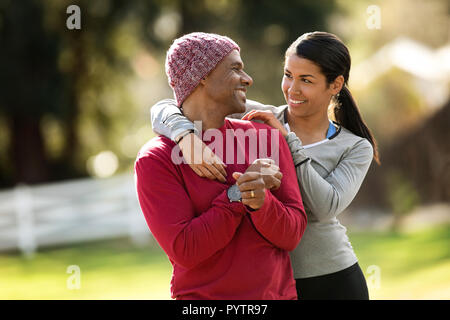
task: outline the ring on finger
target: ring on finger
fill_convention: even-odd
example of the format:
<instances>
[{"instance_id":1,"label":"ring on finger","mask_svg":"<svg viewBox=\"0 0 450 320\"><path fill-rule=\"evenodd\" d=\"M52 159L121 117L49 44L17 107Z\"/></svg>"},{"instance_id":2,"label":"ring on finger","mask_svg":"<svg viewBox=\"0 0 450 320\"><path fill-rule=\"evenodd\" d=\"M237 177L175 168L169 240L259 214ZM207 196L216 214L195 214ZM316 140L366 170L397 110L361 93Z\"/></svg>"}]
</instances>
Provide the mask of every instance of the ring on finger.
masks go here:
<instances>
[{"instance_id":1,"label":"ring on finger","mask_svg":"<svg viewBox=\"0 0 450 320\"><path fill-rule=\"evenodd\" d=\"M250 197L253 198L255 197L254 191L252 189L250 192Z\"/></svg>"}]
</instances>

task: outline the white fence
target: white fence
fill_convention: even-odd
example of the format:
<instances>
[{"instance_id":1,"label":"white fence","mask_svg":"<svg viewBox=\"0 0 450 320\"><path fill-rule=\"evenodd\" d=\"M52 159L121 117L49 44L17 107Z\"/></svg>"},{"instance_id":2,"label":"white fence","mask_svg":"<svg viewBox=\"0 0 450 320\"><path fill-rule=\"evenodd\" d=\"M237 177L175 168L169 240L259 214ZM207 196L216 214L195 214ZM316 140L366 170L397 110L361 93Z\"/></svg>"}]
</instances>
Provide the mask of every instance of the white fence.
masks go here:
<instances>
[{"instance_id":1,"label":"white fence","mask_svg":"<svg viewBox=\"0 0 450 320\"><path fill-rule=\"evenodd\" d=\"M14 189L0 192L0 251L4 250L19 249L26 255L30 255L40 247L52 245L66 244L91 240L130 236L134 242L141 244L150 240L151 236L144 217L140 209L136 194L133 176L118 176L107 179L87 179L36 186L19 186Z\"/></svg>"}]
</instances>

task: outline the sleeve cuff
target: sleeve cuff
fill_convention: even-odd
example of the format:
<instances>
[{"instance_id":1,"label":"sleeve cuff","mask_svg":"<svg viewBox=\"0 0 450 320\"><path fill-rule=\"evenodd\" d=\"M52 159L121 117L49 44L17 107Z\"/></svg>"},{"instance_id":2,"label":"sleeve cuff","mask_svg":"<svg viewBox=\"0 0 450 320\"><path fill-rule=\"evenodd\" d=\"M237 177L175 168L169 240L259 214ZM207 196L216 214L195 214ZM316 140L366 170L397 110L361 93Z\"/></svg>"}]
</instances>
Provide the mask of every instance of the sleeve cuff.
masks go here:
<instances>
[{"instance_id":1,"label":"sleeve cuff","mask_svg":"<svg viewBox=\"0 0 450 320\"><path fill-rule=\"evenodd\" d=\"M285 137L293 158L294 164L296 167L310 159L304 152L304 148L300 139L296 136L294 132L289 132L287 136Z\"/></svg>"},{"instance_id":2,"label":"sleeve cuff","mask_svg":"<svg viewBox=\"0 0 450 320\"><path fill-rule=\"evenodd\" d=\"M219 205L228 209L234 214L240 217L242 217L247 212L246 210L246 206L241 202L230 202L227 195L227 189L226 189L214 199L213 203L216 205Z\"/></svg>"},{"instance_id":3,"label":"sleeve cuff","mask_svg":"<svg viewBox=\"0 0 450 320\"><path fill-rule=\"evenodd\" d=\"M194 126L189 121L185 123L187 124L183 124L178 127L173 129L170 134L170 139L175 142L176 138L182 134L183 133L190 130L195 130Z\"/></svg>"},{"instance_id":4,"label":"sleeve cuff","mask_svg":"<svg viewBox=\"0 0 450 320\"><path fill-rule=\"evenodd\" d=\"M270 207L270 202L272 201L271 197L273 197L272 192L271 194L270 190L266 189L265 192L265 197L264 202L261 208L257 209L253 209L250 207L246 205L244 205L246 212L252 215L257 215L266 212Z\"/></svg>"}]
</instances>

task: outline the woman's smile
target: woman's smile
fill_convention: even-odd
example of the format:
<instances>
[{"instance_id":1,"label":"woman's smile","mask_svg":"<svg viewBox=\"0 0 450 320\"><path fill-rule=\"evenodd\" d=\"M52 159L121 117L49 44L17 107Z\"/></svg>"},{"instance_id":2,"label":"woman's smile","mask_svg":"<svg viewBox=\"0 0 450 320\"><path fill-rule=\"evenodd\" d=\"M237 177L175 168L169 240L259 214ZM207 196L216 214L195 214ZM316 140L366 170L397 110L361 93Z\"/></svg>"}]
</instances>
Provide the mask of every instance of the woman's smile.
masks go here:
<instances>
[{"instance_id":1,"label":"woman's smile","mask_svg":"<svg viewBox=\"0 0 450 320\"><path fill-rule=\"evenodd\" d=\"M295 107L305 104L308 101L306 100L300 100L289 98L288 103L290 106Z\"/></svg>"}]
</instances>

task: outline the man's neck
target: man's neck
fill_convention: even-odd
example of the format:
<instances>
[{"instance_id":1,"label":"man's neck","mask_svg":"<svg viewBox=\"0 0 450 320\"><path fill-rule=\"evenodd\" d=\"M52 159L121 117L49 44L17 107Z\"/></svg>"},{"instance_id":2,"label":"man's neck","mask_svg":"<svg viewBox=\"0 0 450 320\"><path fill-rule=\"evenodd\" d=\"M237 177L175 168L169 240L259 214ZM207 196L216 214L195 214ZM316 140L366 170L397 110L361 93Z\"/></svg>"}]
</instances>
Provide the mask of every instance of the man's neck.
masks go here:
<instances>
[{"instance_id":1,"label":"man's neck","mask_svg":"<svg viewBox=\"0 0 450 320\"><path fill-rule=\"evenodd\" d=\"M214 128L216 129L222 127L224 124L225 117L218 112L210 112L210 110L218 110L218 108L212 107L212 102L209 103L197 100L190 100L183 103L183 112L187 119L193 122L196 121L201 121L202 126L202 130L206 130Z\"/></svg>"}]
</instances>

